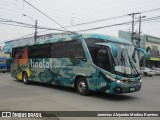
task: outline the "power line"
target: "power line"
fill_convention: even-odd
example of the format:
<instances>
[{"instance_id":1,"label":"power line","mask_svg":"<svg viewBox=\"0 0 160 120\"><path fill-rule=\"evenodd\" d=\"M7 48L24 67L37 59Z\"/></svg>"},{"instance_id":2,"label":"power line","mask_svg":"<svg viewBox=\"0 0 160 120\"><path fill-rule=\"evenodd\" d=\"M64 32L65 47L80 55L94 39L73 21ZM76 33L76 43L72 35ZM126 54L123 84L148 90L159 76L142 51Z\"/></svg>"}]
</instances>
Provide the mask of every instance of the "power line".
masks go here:
<instances>
[{"instance_id":1,"label":"power line","mask_svg":"<svg viewBox=\"0 0 160 120\"><path fill-rule=\"evenodd\" d=\"M106 26L97 27L93 28L80 30L76 31L77 32L92 31L90 30L103 29L104 28L116 26L125 25L132 23L132 21L128 21L130 22L126 22L114 24ZM160 19L160 16L155 16L157 17L153 17L142 20L144 21L148 21ZM137 21L138 21L138 20L137 19ZM135 22L136 22L136 21L135 20Z\"/></svg>"},{"instance_id":2,"label":"power line","mask_svg":"<svg viewBox=\"0 0 160 120\"><path fill-rule=\"evenodd\" d=\"M160 22L160 21L149 21L147 22L144 23L156 23Z\"/></svg>"},{"instance_id":3,"label":"power line","mask_svg":"<svg viewBox=\"0 0 160 120\"><path fill-rule=\"evenodd\" d=\"M76 24L72 26L65 26L65 28L72 27L74 27L84 25L91 24L99 22L101 22L114 19L123 17L124 16L124 17L128 15L122 15L123 16L119 16L111 18L100 19L98 20L87 22ZM158 10L160 10L160 8L155 8L157 9L153 9L144 11L141 12L152 12ZM26 2L28 1L23 0ZM33 4L32 6L34 7Z\"/></svg>"},{"instance_id":4,"label":"power line","mask_svg":"<svg viewBox=\"0 0 160 120\"><path fill-rule=\"evenodd\" d=\"M149 21L156 20L160 19L160 16L155 16L157 17L154 17L143 19L143 21Z\"/></svg>"},{"instance_id":5,"label":"power line","mask_svg":"<svg viewBox=\"0 0 160 120\"><path fill-rule=\"evenodd\" d=\"M94 30L106 28L108 27L119 26L129 24L133 21L128 21L130 22L126 22L115 24L113 24L111 25L98 27L86 29L75 31L78 32L82 32Z\"/></svg>"},{"instance_id":6,"label":"power line","mask_svg":"<svg viewBox=\"0 0 160 120\"><path fill-rule=\"evenodd\" d=\"M115 19L125 17L128 15L123 15L119 16L110 18L106 18L93 21L81 23L72 25L73 26L65 26L68 27L72 27L85 25L90 24L101 22Z\"/></svg>"},{"instance_id":7,"label":"power line","mask_svg":"<svg viewBox=\"0 0 160 120\"><path fill-rule=\"evenodd\" d=\"M87 29L75 31L77 32L90 31L90 30L103 29L104 28L116 26L125 25L132 23L132 21L128 22L121 23L115 24L114 24L106 26L102 26L100 27ZM155 16L156 17L147 18L142 20L142 22L153 21L151 20L156 20L160 19L159 17L160 17L160 16ZM134 21L136 22L140 21L138 20Z\"/></svg>"},{"instance_id":8,"label":"power line","mask_svg":"<svg viewBox=\"0 0 160 120\"><path fill-rule=\"evenodd\" d=\"M15 14L19 14L18 13L22 14L24 12L29 12L29 14L35 17L35 16L41 18L42 18L42 14L39 14L33 13L33 10L29 9L30 10L26 9L26 6L25 8L22 12L22 9L18 9L10 7L8 8L9 7L5 7L5 9L0 8L2 9L0 9L4 14L4 12L8 14L9 13L13 12ZM52 12L52 15L56 17L58 17L60 13L59 14L54 12ZM68 15L64 16L66 15L61 15L61 17L66 18L67 16ZM0 4L1 6L1 2ZM65 20L64 18L63 20ZM15 13L15 12L16 12L17 13ZM43 17L44 17L44 16L43 15Z\"/></svg>"},{"instance_id":9,"label":"power line","mask_svg":"<svg viewBox=\"0 0 160 120\"><path fill-rule=\"evenodd\" d=\"M81 30L78 30L78 32L87 31L99 29L103 29L103 28L116 26L129 24L132 22L123 22L125 23L111 24L113 25L104 26L93 28ZM7 20L5 21L1 21L4 22L13 22L14 23L23 25L23 26L11 24L6 24L9 25L18 26L23 27L32 28L36 27L34 25L20 22L9 20L1 18L0 19L3 20ZM38 26L38 30L39 29L54 30L66 32L66 31L63 30L50 28L46 27ZM160 16L156 16L154 17L143 19L143 22L148 21L160 19ZM2 23L5 24L7 23Z\"/></svg>"},{"instance_id":10,"label":"power line","mask_svg":"<svg viewBox=\"0 0 160 120\"><path fill-rule=\"evenodd\" d=\"M34 28L36 26L31 24L20 22L14 21L1 18L0 19L3 20L7 20L7 22L10 22L22 25L24 25L28 28L29 27L30 28ZM69 31L59 29L55 29L41 26L37 26L38 29L42 29L55 30L65 32L71 32Z\"/></svg>"},{"instance_id":11,"label":"power line","mask_svg":"<svg viewBox=\"0 0 160 120\"><path fill-rule=\"evenodd\" d=\"M66 30L68 31L66 32L70 31L56 21L47 15L37 8L25 0L23 1L25 2L32 7L38 11L51 20Z\"/></svg>"},{"instance_id":12,"label":"power line","mask_svg":"<svg viewBox=\"0 0 160 120\"><path fill-rule=\"evenodd\" d=\"M14 26L23 27L28 28L32 28L34 27L25 26L12 24L8 23L4 23L0 22L0 24L2 24Z\"/></svg>"},{"instance_id":13,"label":"power line","mask_svg":"<svg viewBox=\"0 0 160 120\"><path fill-rule=\"evenodd\" d=\"M152 9L144 11L141 11L141 13L145 13L149 12L158 11L160 10L160 8L155 8L157 9Z\"/></svg>"},{"instance_id":14,"label":"power line","mask_svg":"<svg viewBox=\"0 0 160 120\"><path fill-rule=\"evenodd\" d=\"M119 18L127 17L128 15L129 14L125 15L121 15L116 17L108 18L101 19L87 22L79 23L80 24L75 24L71 26L65 26L66 28L70 27L74 27L79 26L91 24L101 22L111 20ZM157 9L152 9L144 11L138 12L139 13L153 12L154 11L160 10L160 8L155 8Z\"/></svg>"},{"instance_id":15,"label":"power line","mask_svg":"<svg viewBox=\"0 0 160 120\"><path fill-rule=\"evenodd\" d=\"M126 22L114 24L111 25L98 27L86 29L78 30L75 32L81 32L94 30L101 29L109 27L120 26L120 25L124 25L132 23L132 21L128 21L130 22ZM5 24L10 25L17 26L30 28L34 28L34 25L29 24L15 21L5 19L1 18L0 19L4 21L1 22L12 22L18 24L22 24L20 25L10 24L6 23L2 23L0 24ZM160 16L156 16L154 17L143 19L143 22L152 21L152 20L156 20L160 19ZM63 31L64 33L64 30L50 28L46 27L38 26L38 29L52 30Z\"/></svg>"}]
</instances>

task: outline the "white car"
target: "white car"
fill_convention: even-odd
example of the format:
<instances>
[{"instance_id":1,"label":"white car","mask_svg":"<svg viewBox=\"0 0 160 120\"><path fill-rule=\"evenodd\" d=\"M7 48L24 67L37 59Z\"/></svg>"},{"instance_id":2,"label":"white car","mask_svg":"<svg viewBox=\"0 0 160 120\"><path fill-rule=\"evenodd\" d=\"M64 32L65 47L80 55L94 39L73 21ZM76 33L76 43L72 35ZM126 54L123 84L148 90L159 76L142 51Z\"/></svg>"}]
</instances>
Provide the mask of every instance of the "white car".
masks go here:
<instances>
[{"instance_id":1,"label":"white car","mask_svg":"<svg viewBox=\"0 0 160 120\"><path fill-rule=\"evenodd\" d=\"M160 68L152 68L151 67L152 71L153 69L156 75L160 75Z\"/></svg>"},{"instance_id":2,"label":"white car","mask_svg":"<svg viewBox=\"0 0 160 120\"><path fill-rule=\"evenodd\" d=\"M155 71L150 69L151 68L141 67L140 66L140 70L141 74L148 77L148 76L152 77L151 76L155 75Z\"/></svg>"}]
</instances>

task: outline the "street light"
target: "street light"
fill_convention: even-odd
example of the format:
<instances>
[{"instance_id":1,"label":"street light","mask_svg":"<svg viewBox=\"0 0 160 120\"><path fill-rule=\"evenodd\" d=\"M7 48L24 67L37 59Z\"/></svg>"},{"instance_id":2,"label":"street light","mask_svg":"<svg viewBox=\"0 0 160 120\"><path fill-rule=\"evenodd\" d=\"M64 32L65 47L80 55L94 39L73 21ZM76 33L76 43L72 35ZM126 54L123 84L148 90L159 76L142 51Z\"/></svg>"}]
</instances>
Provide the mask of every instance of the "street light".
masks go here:
<instances>
[{"instance_id":1,"label":"street light","mask_svg":"<svg viewBox=\"0 0 160 120\"><path fill-rule=\"evenodd\" d=\"M34 23L36 22L33 20L34 19L29 16L25 14L22 15L25 16L29 18L31 21L32 19L33 24Z\"/></svg>"},{"instance_id":2,"label":"street light","mask_svg":"<svg viewBox=\"0 0 160 120\"><path fill-rule=\"evenodd\" d=\"M26 17L27 17L31 20L33 21L31 22L35 23L35 32L34 37L36 43L37 35L37 20L33 20L34 19L29 16L25 14L22 15Z\"/></svg>"}]
</instances>

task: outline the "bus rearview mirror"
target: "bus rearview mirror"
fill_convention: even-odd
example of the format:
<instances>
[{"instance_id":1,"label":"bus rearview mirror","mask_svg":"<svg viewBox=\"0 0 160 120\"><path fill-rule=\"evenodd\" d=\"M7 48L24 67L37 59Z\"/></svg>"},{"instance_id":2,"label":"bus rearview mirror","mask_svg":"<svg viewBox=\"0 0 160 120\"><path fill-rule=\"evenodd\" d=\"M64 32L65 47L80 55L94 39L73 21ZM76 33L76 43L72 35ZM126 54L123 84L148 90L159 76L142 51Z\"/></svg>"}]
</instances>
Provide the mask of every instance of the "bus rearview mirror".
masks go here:
<instances>
[{"instance_id":1,"label":"bus rearview mirror","mask_svg":"<svg viewBox=\"0 0 160 120\"><path fill-rule=\"evenodd\" d=\"M133 61L136 63L135 55L136 51L139 51L143 53L145 61L148 57L148 55L146 51L142 48L135 48L132 56Z\"/></svg>"}]
</instances>

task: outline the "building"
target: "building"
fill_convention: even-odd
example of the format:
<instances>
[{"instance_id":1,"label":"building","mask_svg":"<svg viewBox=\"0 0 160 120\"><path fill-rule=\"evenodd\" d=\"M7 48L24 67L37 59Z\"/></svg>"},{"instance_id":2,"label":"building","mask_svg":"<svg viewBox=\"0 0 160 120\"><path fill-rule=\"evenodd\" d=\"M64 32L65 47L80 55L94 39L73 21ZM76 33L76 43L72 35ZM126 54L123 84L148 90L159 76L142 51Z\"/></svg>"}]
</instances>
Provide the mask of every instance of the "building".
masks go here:
<instances>
[{"instance_id":1,"label":"building","mask_svg":"<svg viewBox=\"0 0 160 120\"><path fill-rule=\"evenodd\" d=\"M0 43L0 54L3 54L3 47L4 47L3 43Z\"/></svg>"},{"instance_id":2,"label":"building","mask_svg":"<svg viewBox=\"0 0 160 120\"><path fill-rule=\"evenodd\" d=\"M134 43L134 46L143 48L144 49L148 52L148 59L146 61L146 65L147 67L151 67L155 66L156 67L160 67L160 38L149 35L143 34L145 35L140 36L140 45L138 40L134 40L133 45ZM122 38L126 39L130 41L131 41L131 33L124 31L119 31L119 37ZM139 65L144 66L142 58L141 57L140 61L141 64Z\"/></svg>"},{"instance_id":3,"label":"building","mask_svg":"<svg viewBox=\"0 0 160 120\"><path fill-rule=\"evenodd\" d=\"M4 43L4 47L3 50L4 54L10 54L12 50L12 41L8 41Z\"/></svg>"}]
</instances>

